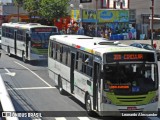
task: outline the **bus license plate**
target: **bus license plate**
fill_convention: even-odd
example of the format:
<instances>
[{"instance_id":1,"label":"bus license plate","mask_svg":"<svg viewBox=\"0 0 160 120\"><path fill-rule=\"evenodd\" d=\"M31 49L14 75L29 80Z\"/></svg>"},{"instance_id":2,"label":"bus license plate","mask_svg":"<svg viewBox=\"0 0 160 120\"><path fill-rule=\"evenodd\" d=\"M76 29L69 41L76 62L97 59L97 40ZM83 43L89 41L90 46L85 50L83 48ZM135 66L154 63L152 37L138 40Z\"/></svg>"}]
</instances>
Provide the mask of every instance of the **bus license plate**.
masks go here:
<instances>
[{"instance_id":1,"label":"bus license plate","mask_svg":"<svg viewBox=\"0 0 160 120\"><path fill-rule=\"evenodd\" d=\"M127 110L137 110L137 107L133 107L135 106L131 107L127 107Z\"/></svg>"}]
</instances>

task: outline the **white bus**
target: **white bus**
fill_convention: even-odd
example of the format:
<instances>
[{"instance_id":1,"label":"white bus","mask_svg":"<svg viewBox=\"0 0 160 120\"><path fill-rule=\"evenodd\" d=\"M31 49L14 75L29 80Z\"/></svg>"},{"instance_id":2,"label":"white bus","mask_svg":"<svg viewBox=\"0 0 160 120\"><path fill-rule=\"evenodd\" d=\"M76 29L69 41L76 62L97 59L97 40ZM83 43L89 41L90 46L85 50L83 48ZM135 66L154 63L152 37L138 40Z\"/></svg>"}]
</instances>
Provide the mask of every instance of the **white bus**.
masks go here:
<instances>
[{"instance_id":1,"label":"white bus","mask_svg":"<svg viewBox=\"0 0 160 120\"><path fill-rule=\"evenodd\" d=\"M156 54L152 51L147 50L134 47L122 44L116 42L108 41L102 38L91 37L87 36L75 35L56 35L50 37L49 44L49 49L48 64L49 74L50 78L54 80L57 85L59 90L62 95L65 91L71 94L83 103L85 104L87 112L91 115L96 112L100 115L104 116L113 115L113 116L120 115L125 115L122 113L128 112L135 113L138 115L145 112L150 113L156 113L158 109L158 93L159 95L158 86L158 68Z\"/></svg>"},{"instance_id":2,"label":"white bus","mask_svg":"<svg viewBox=\"0 0 160 120\"><path fill-rule=\"evenodd\" d=\"M3 23L2 26L2 40L1 45L3 50L7 52L9 56L14 55L21 57L22 57L23 61L26 62L26 60L32 61L33 60L43 60L48 58L48 42L50 35L58 34L58 30L57 27L53 26L48 26L42 25L38 23L26 23L20 22L22 23Z\"/></svg>"}]
</instances>

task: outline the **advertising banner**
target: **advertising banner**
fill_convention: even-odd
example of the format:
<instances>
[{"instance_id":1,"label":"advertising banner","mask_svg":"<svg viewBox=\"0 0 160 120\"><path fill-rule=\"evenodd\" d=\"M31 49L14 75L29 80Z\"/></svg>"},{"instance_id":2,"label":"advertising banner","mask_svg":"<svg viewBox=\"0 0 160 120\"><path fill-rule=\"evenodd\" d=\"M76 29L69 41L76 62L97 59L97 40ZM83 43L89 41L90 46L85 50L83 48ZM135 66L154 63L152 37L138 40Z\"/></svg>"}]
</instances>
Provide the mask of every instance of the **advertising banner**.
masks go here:
<instances>
[{"instance_id":1,"label":"advertising banner","mask_svg":"<svg viewBox=\"0 0 160 120\"><path fill-rule=\"evenodd\" d=\"M99 9L98 14L99 23L108 22L129 22L129 11L127 10L100 10Z\"/></svg>"},{"instance_id":2,"label":"advertising banner","mask_svg":"<svg viewBox=\"0 0 160 120\"><path fill-rule=\"evenodd\" d=\"M78 10L71 10L71 19L75 20L73 21L78 21L80 18L80 11Z\"/></svg>"},{"instance_id":3,"label":"advertising banner","mask_svg":"<svg viewBox=\"0 0 160 120\"><path fill-rule=\"evenodd\" d=\"M85 22L96 22L96 10L89 10L83 9L83 12L82 19L83 17L82 21Z\"/></svg>"},{"instance_id":4,"label":"advertising banner","mask_svg":"<svg viewBox=\"0 0 160 120\"><path fill-rule=\"evenodd\" d=\"M111 22L129 22L129 11L127 10L98 10L97 17L97 20L96 18L96 10L94 10L82 9L82 15L80 18L80 10L72 10L71 13L71 19L73 19L73 20L78 22L78 21L82 20L83 21L81 22L86 22L95 23L96 21L96 19L98 23ZM81 18L82 16L82 19Z\"/></svg>"}]
</instances>

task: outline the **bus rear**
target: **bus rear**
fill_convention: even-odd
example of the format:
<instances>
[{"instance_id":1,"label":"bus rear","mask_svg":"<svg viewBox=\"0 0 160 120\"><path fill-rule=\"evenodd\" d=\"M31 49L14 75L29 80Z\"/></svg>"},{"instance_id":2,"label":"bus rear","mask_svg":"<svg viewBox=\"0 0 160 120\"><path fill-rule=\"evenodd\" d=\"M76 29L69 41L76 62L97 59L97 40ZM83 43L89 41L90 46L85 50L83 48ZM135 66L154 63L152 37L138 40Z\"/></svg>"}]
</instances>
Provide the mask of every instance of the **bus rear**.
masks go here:
<instances>
[{"instance_id":1,"label":"bus rear","mask_svg":"<svg viewBox=\"0 0 160 120\"><path fill-rule=\"evenodd\" d=\"M103 77L102 75L103 82L102 95L101 110L100 114L103 115L110 115L131 116L157 116L158 106L158 85L159 87L158 80L158 66L156 62L155 53L149 52L135 52L131 51L133 52L118 52L108 53L104 54Z\"/></svg>"}]
</instances>

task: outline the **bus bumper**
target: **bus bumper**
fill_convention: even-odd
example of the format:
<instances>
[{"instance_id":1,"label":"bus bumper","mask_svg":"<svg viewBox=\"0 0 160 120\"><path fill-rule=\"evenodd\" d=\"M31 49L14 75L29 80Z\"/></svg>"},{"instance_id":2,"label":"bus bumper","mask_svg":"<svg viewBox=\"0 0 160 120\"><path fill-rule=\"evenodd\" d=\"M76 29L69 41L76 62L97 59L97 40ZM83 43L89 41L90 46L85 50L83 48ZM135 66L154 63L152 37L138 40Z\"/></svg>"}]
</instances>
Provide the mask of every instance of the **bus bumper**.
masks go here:
<instances>
[{"instance_id":1,"label":"bus bumper","mask_svg":"<svg viewBox=\"0 0 160 120\"><path fill-rule=\"evenodd\" d=\"M158 114L158 102L154 102L156 103L151 103L147 105L133 106L119 106L108 104L103 103L102 102L101 107L103 110L99 111L99 115L102 116L152 116L156 117Z\"/></svg>"}]
</instances>

